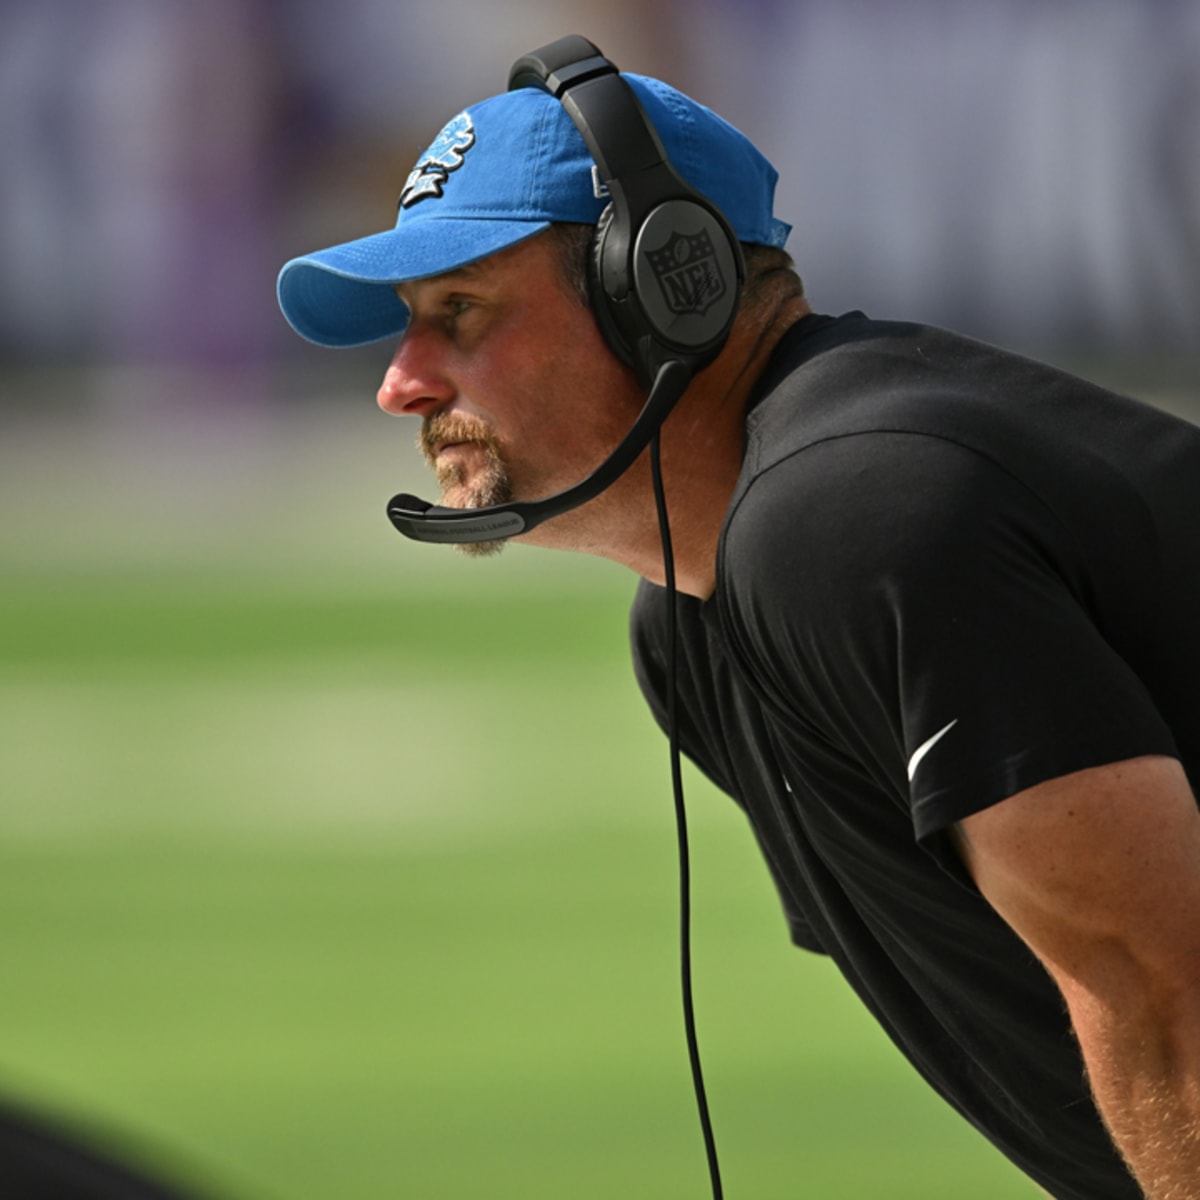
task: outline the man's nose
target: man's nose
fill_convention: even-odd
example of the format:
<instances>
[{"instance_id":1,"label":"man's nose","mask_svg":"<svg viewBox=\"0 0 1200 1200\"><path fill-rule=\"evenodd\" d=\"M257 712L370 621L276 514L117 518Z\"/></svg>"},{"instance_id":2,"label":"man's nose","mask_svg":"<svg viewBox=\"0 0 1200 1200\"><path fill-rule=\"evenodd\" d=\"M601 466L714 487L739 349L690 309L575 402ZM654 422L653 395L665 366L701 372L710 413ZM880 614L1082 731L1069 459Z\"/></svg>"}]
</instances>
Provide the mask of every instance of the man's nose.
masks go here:
<instances>
[{"instance_id":1,"label":"man's nose","mask_svg":"<svg viewBox=\"0 0 1200 1200\"><path fill-rule=\"evenodd\" d=\"M377 403L384 411L394 415L412 415L426 417L447 405L454 397L454 387L441 368L431 334L414 323L404 334L386 371L377 395Z\"/></svg>"}]
</instances>

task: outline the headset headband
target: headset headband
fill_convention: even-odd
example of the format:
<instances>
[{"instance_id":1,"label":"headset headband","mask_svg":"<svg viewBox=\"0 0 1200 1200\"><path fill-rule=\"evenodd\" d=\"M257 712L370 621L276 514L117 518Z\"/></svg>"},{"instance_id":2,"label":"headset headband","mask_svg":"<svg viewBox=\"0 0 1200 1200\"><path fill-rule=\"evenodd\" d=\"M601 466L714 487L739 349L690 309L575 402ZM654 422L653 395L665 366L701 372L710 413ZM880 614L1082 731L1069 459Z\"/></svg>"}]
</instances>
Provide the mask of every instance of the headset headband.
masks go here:
<instances>
[{"instance_id":1,"label":"headset headband","mask_svg":"<svg viewBox=\"0 0 1200 1200\"><path fill-rule=\"evenodd\" d=\"M509 88L538 87L559 99L584 139L610 195L611 205L599 222L593 252L593 304L602 330L617 355L636 369L648 387L665 361L682 361L693 374L717 356L728 335L737 306L745 268L735 233L719 209L678 175L631 85L589 40L573 34L518 59L510 71Z\"/></svg>"}]
</instances>

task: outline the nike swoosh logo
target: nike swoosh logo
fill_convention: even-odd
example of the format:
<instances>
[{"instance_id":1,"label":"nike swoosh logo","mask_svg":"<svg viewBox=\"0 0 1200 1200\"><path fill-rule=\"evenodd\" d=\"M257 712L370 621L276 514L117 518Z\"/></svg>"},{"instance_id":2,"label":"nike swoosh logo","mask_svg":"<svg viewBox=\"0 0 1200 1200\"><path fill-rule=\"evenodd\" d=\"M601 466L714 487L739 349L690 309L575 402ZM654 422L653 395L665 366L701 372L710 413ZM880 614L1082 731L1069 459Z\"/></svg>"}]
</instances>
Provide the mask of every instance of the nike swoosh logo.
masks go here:
<instances>
[{"instance_id":1,"label":"nike swoosh logo","mask_svg":"<svg viewBox=\"0 0 1200 1200\"><path fill-rule=\"evenodd\" d=\"M919 765L924 758L943 737L958 723L956 718L918 747L909 760L907 770L908 778L911 783Z\"/></svg>"}]
</instances>

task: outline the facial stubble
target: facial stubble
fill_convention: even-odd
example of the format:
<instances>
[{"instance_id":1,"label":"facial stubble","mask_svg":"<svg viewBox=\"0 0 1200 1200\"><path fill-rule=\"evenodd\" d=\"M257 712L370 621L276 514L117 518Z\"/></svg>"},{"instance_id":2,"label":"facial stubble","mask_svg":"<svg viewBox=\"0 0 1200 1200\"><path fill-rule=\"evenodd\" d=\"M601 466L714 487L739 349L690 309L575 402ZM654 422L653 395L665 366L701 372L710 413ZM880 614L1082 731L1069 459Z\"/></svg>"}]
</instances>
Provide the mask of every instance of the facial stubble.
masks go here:
<instances>
[{"instance_id":1,"label":"facial stubble","mask_svg":"<svg viewBox=\"0 0 1200 1200\"><path fill-rule=\"evenodd\" d=\"M510 475L495 439L480 419L464 413L439 413L425 419L416 443L434 472L442 492L442 504L450 508L473 509L509 503L513 498ZM438 448L453 444L468 444L479 448L481 462L473 471L465 464L438 454ZM455 550L464 555L480 557L499 554L506 544L504 540L458 543Z\"/></svg>"}]
</instances>

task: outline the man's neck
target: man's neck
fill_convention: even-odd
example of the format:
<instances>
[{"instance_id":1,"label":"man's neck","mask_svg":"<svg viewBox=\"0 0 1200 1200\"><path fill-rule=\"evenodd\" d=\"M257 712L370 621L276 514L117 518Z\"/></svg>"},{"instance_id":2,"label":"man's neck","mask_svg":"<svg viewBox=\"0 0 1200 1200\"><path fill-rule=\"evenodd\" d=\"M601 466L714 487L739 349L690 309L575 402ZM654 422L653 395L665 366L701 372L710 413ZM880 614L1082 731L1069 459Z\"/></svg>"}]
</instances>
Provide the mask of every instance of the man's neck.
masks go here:
<instances>
[{"instance_id":1,"label":"man's neck","mask_svg":"<svg viewBox=\"0 0 1200 1200\"><path fill-rule=\"evenodd\" d=\"M743 463L745 411L753 390L777 344L789 328L810 311L802 297L787 298L764 322L736 327L720 357L696 379L662 428L661 438L663 474L678 591L706 600L716 587L717 552L722 528ZM650 521L644 506L638 533L602 553L624 563L652 582L664 583L662 550L656 519Z\"/></svg>"}]
</instances>

